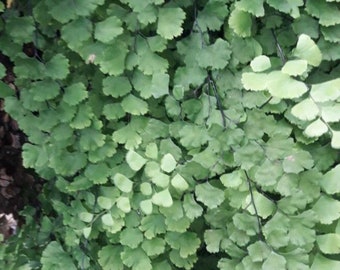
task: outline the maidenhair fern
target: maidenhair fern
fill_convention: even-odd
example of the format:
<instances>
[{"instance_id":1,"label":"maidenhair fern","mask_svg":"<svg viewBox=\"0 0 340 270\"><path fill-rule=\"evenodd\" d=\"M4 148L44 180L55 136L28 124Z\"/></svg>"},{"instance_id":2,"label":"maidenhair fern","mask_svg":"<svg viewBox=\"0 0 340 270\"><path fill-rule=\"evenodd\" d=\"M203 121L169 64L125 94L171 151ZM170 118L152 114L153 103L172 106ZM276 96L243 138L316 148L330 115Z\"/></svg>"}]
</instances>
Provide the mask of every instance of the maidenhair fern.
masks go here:
<instances>
[{"instance_id":1,"label":"maidenhair fern","mask_svg":"<svg viewBox=\"0 0 340 270\"><path fill-rule=\"evenodd\" d=\"M5 99L5 108L29 137L23 148L23 163L47 180L40 195L41 209L26 208L22 213L27 221L17 236L0 248L0 269L144 269L339 269L340 225L339 176L340 120L339 41L340 9L338 1L322 0L293 1L271 0L246 1L214 0L195 1L133 0L59 0L24 1L18 0L7 8L1 3L0 44L2 53L10 58L16 78L14 83L19 95L0 81L0 97ZM28 54L22 49L24 44L32 44L33 54ZM6 76L6 68L0 63L0 77Z\"/></svg>"}]
</instances>

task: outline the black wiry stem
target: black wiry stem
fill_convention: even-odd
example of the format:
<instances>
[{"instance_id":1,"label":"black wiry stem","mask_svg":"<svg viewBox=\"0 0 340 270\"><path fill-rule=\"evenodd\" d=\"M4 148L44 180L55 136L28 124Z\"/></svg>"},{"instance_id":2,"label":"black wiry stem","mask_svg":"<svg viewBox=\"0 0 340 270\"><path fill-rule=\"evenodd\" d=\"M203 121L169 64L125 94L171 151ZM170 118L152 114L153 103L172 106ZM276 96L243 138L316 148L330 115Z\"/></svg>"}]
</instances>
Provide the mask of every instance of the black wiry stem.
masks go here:
<instances>
[{"instance_id":1,"label":"black wiry stem","mask_svg":"<svg viewBox=\"0 0 340 270\"><path fill-rule=\"evenodd\" d=\"M249 177L247 172L245 170L245 173L247 181L250 194L251 198L251 203L254 209L256 218L257 220L259 232L258 236L260 241L264 241L263 236L263 232L262 227L261 220L259 216L257 208L255 202L254 198L253 189L251 183L251 181Z\"/></svg>"},{"instance_id":2,"label":"black wiry stem","mask_svg":"<svg viewBox=\"0 0 340 270\"><path fill-rule=\"evenodd\" d=\"M279 43L276 35L273 29L271 31L275 41L278 53L279 56L282 62L282 66L283 65L285 64L287 60L284 53L282 48L281 47Z\"/></svg>"},{"instance_id":3,"label":"black wiry stem","mask_svg":"<svg viewBox=\"0 0 340 270\"><path fill-rule=\"evenodd\" d=\"M222 119L222 121L224 129L226 128L226 119L227 117L224 112L221 100L216 88L215 82L213 80L209 74L208 78L208 82L209 88L213 90L215 98L216 98L218 110L220 111Z\"/></svg>"}]
</instances>

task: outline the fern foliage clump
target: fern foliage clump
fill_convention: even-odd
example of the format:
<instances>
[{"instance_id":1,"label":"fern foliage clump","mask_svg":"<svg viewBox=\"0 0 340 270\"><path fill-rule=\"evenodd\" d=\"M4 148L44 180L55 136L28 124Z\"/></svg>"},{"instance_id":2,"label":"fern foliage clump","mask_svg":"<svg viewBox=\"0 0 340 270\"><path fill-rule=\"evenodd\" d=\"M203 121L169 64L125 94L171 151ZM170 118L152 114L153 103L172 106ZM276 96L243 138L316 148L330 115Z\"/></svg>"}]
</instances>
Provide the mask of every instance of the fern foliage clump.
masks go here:
<instances>
[{"instance_id":1,"label":"fern foliage clump","mask_svg":"<svg viewBox=\"0 0 340 270\"><path fill-rule=\"evenodd\" d=\"M46 182L40 195L41 210L28 206L22 213L26 220L19 232L0 247L0 269L102 269L106 270L235 269L340 269L340 202L339 198L340 94L339 59L340 3L334 0L238 0L144 0L15 0L0 5L0 52L11 60L15 76L14 91L4 82L0 82L0 97L5 99L5 108L29 138L23 149L23 160L25 167L34 169ZM6 68L0 63L0 77L6 77ZM31 51L23 49L29 44Z\"/></svg>"}]
</instances>

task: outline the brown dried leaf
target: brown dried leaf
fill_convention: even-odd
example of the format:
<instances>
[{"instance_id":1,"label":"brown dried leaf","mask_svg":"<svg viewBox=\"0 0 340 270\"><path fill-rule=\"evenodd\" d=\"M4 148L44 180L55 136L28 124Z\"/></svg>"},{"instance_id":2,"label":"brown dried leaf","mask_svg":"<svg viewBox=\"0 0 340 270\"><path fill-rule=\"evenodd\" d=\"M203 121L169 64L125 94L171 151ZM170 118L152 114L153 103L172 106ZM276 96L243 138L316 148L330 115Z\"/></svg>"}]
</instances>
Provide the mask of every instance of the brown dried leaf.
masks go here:
<instances>
[{"instance_id":1,"label":"brown dried leaf","mask_svg":"<svg viewBox=\"0 0 340 270\"><path fill-rule=\"evenodd\" d=\"M8 214L0 213L0 234L3 234L5 240L12 235L16 233L17 228L18 224L16 220L14 219L13 214Z\"/></svg>"}]
</instances>

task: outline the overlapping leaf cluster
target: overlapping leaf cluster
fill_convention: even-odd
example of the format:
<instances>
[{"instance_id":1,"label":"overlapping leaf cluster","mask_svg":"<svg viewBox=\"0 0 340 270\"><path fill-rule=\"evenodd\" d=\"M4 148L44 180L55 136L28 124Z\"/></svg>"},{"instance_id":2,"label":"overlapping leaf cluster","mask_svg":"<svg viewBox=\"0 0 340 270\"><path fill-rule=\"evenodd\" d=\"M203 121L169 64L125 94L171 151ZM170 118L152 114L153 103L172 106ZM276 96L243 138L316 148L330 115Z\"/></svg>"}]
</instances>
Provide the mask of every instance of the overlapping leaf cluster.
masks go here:
<instances>
[{"instance_id":1,"label":"overlapping leaf cluster","mask_svg":"<svg viewBox=\"0 0 340 270\"><path fill-rule=\"evenodd\" d=\"M0 41L2 52L13 61L19 98L6 94L6 109L17 121L29 138L23 153L25 166L34 169L48 181L41 196L43 217L38 225L29 219L32 209L26 209L27 230L20 233L16 248L21 254L20 260L7 261L6 269L22 266L26 269L104 269L333 269L339 269L340 229L340 212L338 175L340 171L336 149L340 147L339 110L340 85L339 76L339 3L330 0L284 1L279 0L253 1L206 0L202 1L126 0L115 1L93 0L52 0L36 1L16 1L16 9L3 10ZM33 56L22 53L22 44L34 43ZM38 230L27 239L25 232ZM31 249L34 245L39 246L34 254Z\"/></svg>"}]
</instances>

